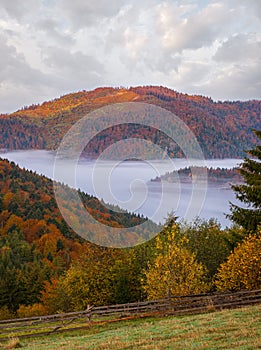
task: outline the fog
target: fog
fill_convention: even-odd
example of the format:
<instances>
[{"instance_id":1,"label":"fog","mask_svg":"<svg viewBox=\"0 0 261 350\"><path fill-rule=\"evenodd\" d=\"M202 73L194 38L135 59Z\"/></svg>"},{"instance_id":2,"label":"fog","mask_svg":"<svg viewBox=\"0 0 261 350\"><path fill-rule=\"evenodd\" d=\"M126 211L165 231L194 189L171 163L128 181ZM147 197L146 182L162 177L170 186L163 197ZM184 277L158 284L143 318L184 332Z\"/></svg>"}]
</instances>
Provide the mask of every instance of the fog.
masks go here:
<instances>
[{"instance_id":1,"label":"fog","mask_svg":"<svg viewBox=\"0 0 261 350\"><path fill-rule=\"evenodd\" d=\"M237 166L241 161L237 159L211 160L200 161L183 159L151 161L125 161L121 162L111 161L97 161L80 158L72 177L68 170L73 166L69 160L59 160L59 169L54 172L55 156L54 152L43 150L25 150L9 152L1 151L0 156L16 163L21 167L46 176L52 179L61 180L68 173L66 183L73 187L78 188L107 202L136 213L140 213L156 222L163 223L169 213L173 210L180 220L192 221L195 216L206 219L213 218L217 219L223 227L232 225L225 215L229 213L229 202L238 203L229 184L201 182L194 185L187 183L171 183L151 182L150 180L167 172L190 166L205 166L215 168L219 167L230 168Z\"/></svg>"}]
</instances>

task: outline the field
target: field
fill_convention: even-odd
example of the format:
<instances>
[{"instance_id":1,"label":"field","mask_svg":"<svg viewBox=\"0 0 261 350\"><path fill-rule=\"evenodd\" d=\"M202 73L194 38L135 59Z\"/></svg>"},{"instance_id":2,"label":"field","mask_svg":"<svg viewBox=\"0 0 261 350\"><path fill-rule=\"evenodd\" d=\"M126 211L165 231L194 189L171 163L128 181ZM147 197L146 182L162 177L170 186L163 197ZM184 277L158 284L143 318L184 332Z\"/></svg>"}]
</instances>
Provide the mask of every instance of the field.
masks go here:
<instances>
[{"instance_id":1,"label":"field","mask_svg":"<svg viewBox=\"0 0 261 350\"><path fill-rule=\"evenodd\" d=\"M261 305L256 306L251 306L239 309L221 311L204 314L185 316L153 317L141 319L124 320L116 322L96 324L90 325L88 329L79 331L52 335L30 339L24 339L20 340L20 347L25 350L42 349L48 350L59 349L137 349L213 349L261 349ZM15 339L12 339L3 346L4 349L12 349L12 341L15 345Z\"/></svg>"}]
</instances>

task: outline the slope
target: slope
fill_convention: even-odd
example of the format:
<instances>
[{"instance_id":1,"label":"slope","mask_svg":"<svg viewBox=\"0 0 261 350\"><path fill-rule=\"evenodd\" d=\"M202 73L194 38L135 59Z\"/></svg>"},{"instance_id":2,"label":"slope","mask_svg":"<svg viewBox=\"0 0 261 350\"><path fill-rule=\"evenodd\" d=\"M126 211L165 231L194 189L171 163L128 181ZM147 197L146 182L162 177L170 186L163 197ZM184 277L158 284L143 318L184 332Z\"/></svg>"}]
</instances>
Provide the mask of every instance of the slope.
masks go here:
<instances>
[{"instance_id":1,"label":"slope","mask_svg":"<svg viewBox=\"0 0 261 350\"><path fill-rule=\"evenodd\" d=\"M29 106L9 115L0 115L0 129L2 137L0 141L0 148L17 149L41 148L56 149L59 145L62 138L75 122L90 112L104 106L120 102L144 102L156 105L171 111L184 121L195 134L206 158L241 158L244 154L244 149L251 148L255 141L250 128L261 128L261 101L255 100L243 102L239 101L214 102L211 98L200 96L192 96L180 93L164 87L151 86L127 88L98 88L92 91L85 91L69 94L42 104ZM120 129L114 127L101 133L92 143L87 150L89 156L97 157L107 145L111 144L126 134L130 137L137 134L137 127L124 126ZM139 136L149 139L153 142L159 141L159 145L164 148L168 142L154 130L142 127ZM174 148L168 150L171 157L183 156L181 151Z\"/></svg>"}]
</instances>

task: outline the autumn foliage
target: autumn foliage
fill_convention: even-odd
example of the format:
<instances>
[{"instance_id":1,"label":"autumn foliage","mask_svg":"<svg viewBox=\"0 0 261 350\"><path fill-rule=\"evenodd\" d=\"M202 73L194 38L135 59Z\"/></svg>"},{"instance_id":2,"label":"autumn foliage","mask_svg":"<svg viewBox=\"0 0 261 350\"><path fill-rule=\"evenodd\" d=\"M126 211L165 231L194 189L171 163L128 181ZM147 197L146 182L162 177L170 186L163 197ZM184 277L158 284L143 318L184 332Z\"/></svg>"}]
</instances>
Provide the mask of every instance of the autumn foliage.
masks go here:
<instances>
[{"instance_id":1,"label":"autumn foliage","mask_svg":"<svg viewBox=\"0 0 261 350\"><path fill-rule=\"evenodd\" d=\"M205 292L210 288L205 281L205 273L203 265L199 262L196 261L195 254L185 248L185 238L178 241L175 238L178 229L178 225L172 225L168 230L168 235L164 237L158 236L156 239L156 247L158 254L152 264L150 264L145 272L145 277L144 288L147 293L149 299L158 299L163 298L169 295L182 295Z\"/></svg>"},{"instance_id":2,"label":"autumn foliage","mask_svg":"<svg viewBox=\"0 0 261 350\"><path fill-rule=\"evenodd\" d=\"M216 285L219 290L228 290L237 291L243 289L248 289L248 290L261 288L261 229L259 228L257 235L252 235L245 238L243 242L237 246L233 252L229 257L227 261L221 264L219 271L217 275Z\"/></svg>"},{"instance_id":3,"label":"autumn foliage","mask_svg":"<svg viewBox=\"0 0 261 350\"><path fill-rule=\"evenodd\" d=\"M219 290L233 290L261 288L261 234L260 227L249 236L249 232L238 226L222 230L216 220L203 221L197 220L191 224L178 224L175 217L171 216L158 236L145 243L132 248L125 249L107 248L95 245L82 239L66 225L58 209L54 197L52 181L31 171L22 170L12 162L0 159L0 318L22 317L85 309L89 305L100 305L130 302L147 299L162 298L171 295L198 293ZM123 216L106 207L94 197L81 192L79 193L86 209L92 213L97 220L122 227L127 223L131 225L144 221L140 217L127 213ZM107 234L106 227L95 233L102 236ZM72 206L69 211L77 213L78 208ZM90 224L89 231L94 228Z\"/></svg>"},{"instance_id":4,"label":"autumn foliage","mask_svg":"<svg viewBox=\"0 0 261 350\"><path fill-rule=\"evenodd\" d=\"M250 128L258 128L260 124L260 115L261 105L260 101L255 100L244 102L239 101L233 102L215 102L209 98L201 96L192 96L180 93L167 88L156 86L125 88L98 88L92 91L83 91L69 94L42 104L29 106L9 115L0 115L0 130L2 137L0 141L0 148L17 149L39 148L56 149L65 134L75 122L92 111L110 104L122 102L143 102L156 105L169 110L184 121L195 135L206 158L238 158L243 156L243 150L252 147L256 140L255 136L251 133ZM124 126L122 128L114 126L98 135L86 149L88 155L96 158L104 148L122 138L124 134L134 138L137 133L137 128ZM163 135L143 126L138 135L144 139L148 139L164 148L170 143ZM170 157L181 157L183 152L177 147L170 147L169 152Z\"/></svg>"},{"instance_id":5,"label":"autumn foliage","mask_svg":"<svg viewBox=\"0 0 261 350\"><path fill-rule=\"evenodd\" d=\"M63 220L54 200L52 182L30 171L19 169L14 163L2 160L0 164L0 207L0 318L35 315L85 309L89 305L99 305L137 301L149 298L161 298L168 295L197 293L216 289L229 289L252 288L260 286L260 239L258 235L248 238L236 248L232 256L230 253L247 233L240 228L222 229L214 220L207 222L197 220L193 225L179 224L172 218L155 238L141 245L127 249L121 249L100 247L85 241L71 230ZM120 226L122 217L102 207L96 198L80 193L88 211L91 210L104 221L113 221ZM124 221L137 223L140 218L129 214L124 216ZM97 234L106 235L106 231L102 231Z\"/></svg>"}]
</instances>

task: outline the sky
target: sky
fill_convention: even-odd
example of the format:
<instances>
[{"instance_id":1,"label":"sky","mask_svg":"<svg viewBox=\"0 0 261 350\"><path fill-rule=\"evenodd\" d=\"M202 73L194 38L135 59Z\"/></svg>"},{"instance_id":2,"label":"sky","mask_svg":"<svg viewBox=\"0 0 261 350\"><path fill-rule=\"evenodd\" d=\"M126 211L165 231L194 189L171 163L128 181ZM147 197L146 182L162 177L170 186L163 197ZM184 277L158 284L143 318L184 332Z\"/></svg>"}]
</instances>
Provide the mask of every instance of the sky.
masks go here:
<instances>
[{"instance_id":1,"label":"sky","mask_svg":"<svg viewBox=\"0 0 261 350\"><path fill-rule=\"evenodd\" d=\"M0 0L0 113L12 112L24 106L56 98L67 93L83 90L91 90L100 86L126 87L145 85L157 85L166 86L180 92L203 95L219 100L237 100L260 99L261 85L261 0L224 0L219 1L203 0L199 1L191 0L168 1L151 0Z\"/></svg>"}]
</instances>

